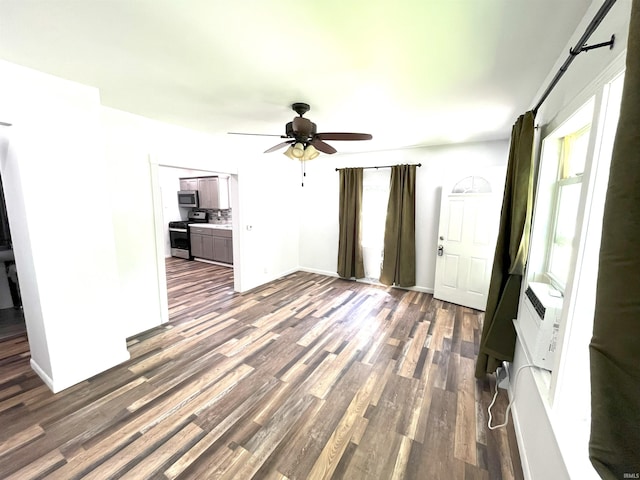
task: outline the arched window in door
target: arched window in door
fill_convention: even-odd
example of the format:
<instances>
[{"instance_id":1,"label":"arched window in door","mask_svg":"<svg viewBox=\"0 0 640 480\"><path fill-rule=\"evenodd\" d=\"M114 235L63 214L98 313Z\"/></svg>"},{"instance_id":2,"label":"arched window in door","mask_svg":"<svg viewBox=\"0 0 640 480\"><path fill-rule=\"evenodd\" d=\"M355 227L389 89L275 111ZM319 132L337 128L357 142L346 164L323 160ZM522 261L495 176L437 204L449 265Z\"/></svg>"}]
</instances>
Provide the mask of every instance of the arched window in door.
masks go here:
<instances>
[{"instance_id":1,"label":"arched window in door","mask_svg":"<svg viewBox=\"0 0 640 480\"><path fill-rule=\"evenodd\" d=\"M452 190L452 193L460 194L461 193L491 193L492 189L490 183L485 178L477 176L470 176L461 180L455 184Z\"/></svg>"}]
</instances>

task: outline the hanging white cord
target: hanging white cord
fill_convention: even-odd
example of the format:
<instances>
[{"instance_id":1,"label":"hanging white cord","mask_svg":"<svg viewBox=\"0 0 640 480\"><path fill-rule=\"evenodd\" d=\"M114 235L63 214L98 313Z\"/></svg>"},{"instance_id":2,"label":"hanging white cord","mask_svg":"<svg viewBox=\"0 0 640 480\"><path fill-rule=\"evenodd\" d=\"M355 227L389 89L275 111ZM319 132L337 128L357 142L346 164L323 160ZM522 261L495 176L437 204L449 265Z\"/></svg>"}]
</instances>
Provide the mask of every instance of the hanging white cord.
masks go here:
<instances>
[{"instance_id":1,"label":"hanging white cord","mask_svg":"<svg viewBox=\"0 0 640 480\"><path fill-rule=\"evenodd\" d=\"M514 381L513 386L513 396L507 407L505 411L505 422L499 425L493 426L491 425L492 421L492 415L491 410L497 398L499 392L498 387L498 380L496 377L496 382L495 393L491 402L488 408L488 429L493 430L507 426L509 421L509 415L511 407L515 400L516 390L516 386L517 382L520 372L526 368L532 367L539 368L535 365L531 364L527 364L522 366L517 370ZM505 368L507 374L507 378L509 378L508 369Z\"/></svg>"}]
</instances>

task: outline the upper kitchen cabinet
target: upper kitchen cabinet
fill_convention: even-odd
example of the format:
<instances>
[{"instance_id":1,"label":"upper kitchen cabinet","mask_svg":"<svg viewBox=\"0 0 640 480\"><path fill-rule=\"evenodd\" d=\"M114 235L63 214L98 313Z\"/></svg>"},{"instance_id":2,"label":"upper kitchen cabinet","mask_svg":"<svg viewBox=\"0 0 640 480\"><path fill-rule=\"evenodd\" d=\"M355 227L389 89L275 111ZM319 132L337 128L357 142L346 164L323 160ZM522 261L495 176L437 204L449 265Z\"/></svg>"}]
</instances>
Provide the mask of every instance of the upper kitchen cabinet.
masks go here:
<instances>
[{"instance_id":1,"label":"upper kitchen cabinet","mask_svg":"<svg viewBox=\"0 0 640 480\"><path fill-rule=\"evenodd\" d=\"M222 177L203 177L197 179L197 189L199 193L199 206L203 209L229 209L229 187L228 178Z\"/></svg>"},{"instance_id":2,"label":"upper kitchen cabinet","mask_svg":"<svg viewBox=\"0 0 640 480\"><path fill-rule=\"evenodd\" d=\"M191 191L198 190L198 179L196 178L181 178L180 181L180 190L185 191Z\"/></svg>"}]
</instances>

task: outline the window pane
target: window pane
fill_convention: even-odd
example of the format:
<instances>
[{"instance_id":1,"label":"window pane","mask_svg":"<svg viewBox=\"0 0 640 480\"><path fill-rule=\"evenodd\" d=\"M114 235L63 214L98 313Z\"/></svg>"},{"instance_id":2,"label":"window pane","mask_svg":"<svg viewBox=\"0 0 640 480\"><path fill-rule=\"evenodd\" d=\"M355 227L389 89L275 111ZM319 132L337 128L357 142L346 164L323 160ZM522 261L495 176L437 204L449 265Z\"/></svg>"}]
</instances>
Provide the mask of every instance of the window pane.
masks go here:
<instances>
[{"instance_id":1,"label":"window pane","mask_svg":"<svg viewBox=\"0 0 640 480\"><path fill-rule=\"evenodd\" d=\"M590 127L587 127L582 130L574 134L565 137L565 147L566 151L563 160L565 163L561 177L562 178L568 178L583 174L585 166L589 139Z\"/></svg>"},{"instance_id":2,"label":"window pane","mask_svg":"<svg viewBox=\"0 0 640 480\"><path fill-rule=\"evenodd\" d=\"M560 185L558 195L558 212L556 224L550 255L549 272L564 286L568 276L576 225L581 188L581 183L574 183L566 185Z\"/></svg>"},{"instance_id":3,"label":"window pane","mask_svg":"<svg viewBox=\"0 0 640 480\"><path fill-rule=\"evenodd\" d=\"M390 186L390 170L364 170L363 175L363 192L361 216L361 239L363 250L365 277L371 280L379 279L382 260L387 206Z\"/></svg>"},{"instance_id":4,"label":"window pane","mask_svg":"<svg viewBox=\"0 0 640 480\"><path fill-rule=\"evenodd\" d=\"M492 189L490 183L485 179L481 177L475 176L471 176L463 179L457 183L453 188L451 193L491 193Z\"/></svg>"}]
</instances>

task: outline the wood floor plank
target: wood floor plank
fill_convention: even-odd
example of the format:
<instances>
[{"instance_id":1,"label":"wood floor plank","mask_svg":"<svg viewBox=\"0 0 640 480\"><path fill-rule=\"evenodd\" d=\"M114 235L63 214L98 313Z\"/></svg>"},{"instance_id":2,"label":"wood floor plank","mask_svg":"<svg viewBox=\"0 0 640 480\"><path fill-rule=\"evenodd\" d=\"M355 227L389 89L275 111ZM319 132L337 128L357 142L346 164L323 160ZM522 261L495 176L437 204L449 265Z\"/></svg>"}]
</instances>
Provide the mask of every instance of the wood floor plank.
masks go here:
<instances>
[{"instance_id":1,"label":"wood floor plank","mask_svg":"<svg viewBox=\"0 0 640 480\"><path fill-rule=\"evenodd\" d=\"M346 472L346 476L356 478L391 478L396 467L396 459L399 454L403 435L399 434L409 415L411 404L406 402L406 398L411 398L417 387L418 381L413 378L409 379L395 374L387 381L382 395L375 409L371 409L367 414L368 426L355 452ZM376 458L376 462L371 462L370 458ZM384 445L384 449L379 448Z\"/></svg>"},{"instance_id":2,"label":"wood floor plank","mask_svg":"<svg viewBox=\"0 0 640 480\"><path fill-rule=\"evenodd\" d=\"M170 322L127 340L131 360L55 395L49 391L31 369L26 335L0 343L0 478L24 479L119 478L196 479L207 478L294 480L310 478L359 479L523 479L513 427L491 432L486 428L486 410L495 382L473 378L483 313L434 299L430 294L365 284L304 272L296 272L243 294L234 293L232 268L172 258L166 264ZM494 407L500 417L507 405L502 396Z\"/></svg>"},{"instance_id":3,"label":"wood floor plank","mask_svg":"<svg viewBox=\"0 0 640 480\"><path fill-rule=\"evenodd\" d=\"M476 413L475 390L475 363L471 360L463 357L459 357L459 386L457 394L457 406L455 432L455 438L454 457L475 466L477 465L476 450Z\"/></svg>"},{"instance_id":4,"label":"wood floor plank","mask_svg":"<svg viewBox=\"0 0 640 480\"><path fill-rule=\"evenodd\" d=\"M316 417L310 419L289 441L286 446L288 454L285 458L281 458L278 463L278 470L291 478L306 478L313 465L330 437L336 429L339 422L358 391L367 379L380 377L380 372L372 371L372 367L354 363L322 403Z\"/></svg>"},{"instance_id":5,"label":"wood floor plank","mask_svg":"<svg viewBox=\"0 0 640 480\"><path fill-rule=\"evenodd\" d=\"M39 458L37 462L34 462L24 467L4 479L7 480L21 480L35 478L42 476L57 465L62 465L65 463L65 459L58 449L56 449Z\"/></svg>"},{"instance_id":6,"label":"wood floor plank","mask_svg":"<svg viewBox=\"0 0 640 480\"><path fill-rule=\"evenodd\" d=\"M325 445L320 455L316 461L309 474L310 478L326 479L331 477L354 432L360 418L364 416L365 410L372 396L378 378L372 375L363 386L356 394L346 410L338 425Z\"/></svg>"},{"instance_id":7,"label":"wood floor plank","mask_svg":"<svg viewBox=\"0 0 640 480\"><path fill-rule=\"evenodd\" d=\"M254 388L252 394L240 397L247 399L235 407L236 401L232 404L222 405L219 411L217 408L207 412L203 412L199 417L205 419L201 422L197 419L196 421L200 427L209 432L172 464L165 472L166 477L172 479L177 477L201 457L206 455L214 444L241 419L257 405L264 397L267 393L271 391L278 382L274 379L270 379L258 388Z\"/></svg>"},{"instance_id":8,"label":"wood floor plank","mask_svg":"<svg viewBox=\"0 0 640 480\"><path fill-rule=\"evenodd\" d=\"M45 433L43 429L40 425L32 425L32 426L12 436L0 444L0 451L4 455L8 454L41 436Z\"/></svg>"},{"instance_id":9,"label":"wood floor plank","mask_svg":"<svg viewBox=\"0 0 640 480\"><path fill-rule=\"evenodd\" d=\"M409 460L409 456L411 449L412 442L410 438L402 436L399 450L394 463L392 474L390 478L392 480L401 480L405 478L405 473L407 464Z\"/></svg>"},{"instance_id":10,"label":"wood floor plank","mask_svg":"<svg viewBox=\"0 0 640 480\"><path fill-rule=\"evenodd\" d=\"M122 479L137 480L144 478L151 478L158 473L164 464L202 436L203 430L193 423L188 423L181 431L177 433L161 446L148 455L144 457L144 461L139 462L135 467L128 471L121 477Z\"/></svg>"}]
</instances>

